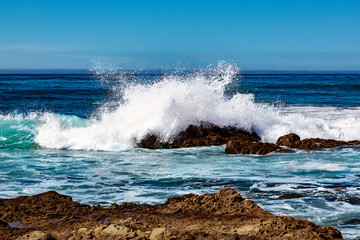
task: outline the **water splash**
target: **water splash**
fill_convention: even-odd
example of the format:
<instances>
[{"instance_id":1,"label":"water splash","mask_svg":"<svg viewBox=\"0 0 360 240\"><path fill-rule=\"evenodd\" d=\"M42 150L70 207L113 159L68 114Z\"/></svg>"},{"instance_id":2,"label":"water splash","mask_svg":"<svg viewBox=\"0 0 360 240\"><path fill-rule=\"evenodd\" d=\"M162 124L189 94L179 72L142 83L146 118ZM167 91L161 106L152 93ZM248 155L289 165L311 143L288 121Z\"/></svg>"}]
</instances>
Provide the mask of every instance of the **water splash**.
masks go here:
<instances>
[{"instance_id":1,"label":"water splash","mask_svg":"<svg viewBox=\"0 0 360 240\"><path fill-rule=\"evenodd\" d=\"M199 124L204 121L211 122L220 126L232 125L250 131L256 121L260 120L260 116L273 114L272 107L260 104L255 104L253 95L247 94L236 94L229 99L224 95L226 86L236 79L240 71L236 65L231 63L221 63L217 68L193 72L189 74L178 75L164 74L158 81L147 83L140 83L124 78L124 82L119 87L117 94L121 94L121 103L115 108L102 107L98 114L97 119L90 119L84 126L78 127L71 126L55 115L48 117L45 124L39 127L36 141L42 146L53 148L87 149L96 150L122 150L133 146L134 139L140 139L150 132L158 133L165 140L170 140L190 124ZM109 77L102 71L99 79L109 81Z\"/></svg>"},{"instance_id":2,"label":"water splash","mask_svg":"<svg viewBox=\"0 0 360 240\"><path fill-rule=\"evenodd\" d=\"M232 83L239 81L240 70L234 63L221 63L215 68L196 71L190 73L174 74L163 74L155 81L145 81L132 72L121 72L111 71L107 73L104 69L95 73L95 77L99 78L103 85L111 86L110 96L104 105L94 112L91 118L85 119L69 115L61 115L53 113L39 113L34 116L22 116L17 122L18 126L26 125L29 129L25 131L27 141L36 143L45 148L64 149L82 149L91 150L122 151L133 147L135 139L140 139L149 133L157 133L165 141L170 140L190 124L198 125L202 122L210 122L220 126L234 126L249 131L253 130L261 137L263 141L276 142L278 137L292 132L299 134L301 138L316 137L344 140L351 140L358 139L360 135L360 108L310 107L303 107L287 106L282 108L262 103L256 103L253 94L243 94L235 92L230 95L226 95L226 89L230 87ZM8 142L11 130L9 122L16 120L1 118L4 133L0 132L0 145Z\"/></svg>"}]
</instances>

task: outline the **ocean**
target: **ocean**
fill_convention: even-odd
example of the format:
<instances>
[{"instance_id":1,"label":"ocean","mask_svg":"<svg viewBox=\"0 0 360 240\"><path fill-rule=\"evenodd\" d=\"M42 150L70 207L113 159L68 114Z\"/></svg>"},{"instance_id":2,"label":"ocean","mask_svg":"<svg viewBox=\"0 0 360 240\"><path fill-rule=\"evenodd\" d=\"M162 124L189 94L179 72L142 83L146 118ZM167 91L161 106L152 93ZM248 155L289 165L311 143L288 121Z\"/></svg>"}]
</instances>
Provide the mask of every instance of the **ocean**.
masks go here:
<instances>
[{"instance_id":1,"label":"ocean","mask_svg":"<svg viewBox=\"0 0 360 240\"><path fill-rule=\"evenodd\" d=\"M0 74L0 199L40 193L51 190L71 196L80 203L107 205L126 202L155 204L164 202L169 197L190 193L210 193L225 187L237 188L244 196L253 200L263 208L275 214L287 215L324 225L335 226L347 238L360 238L360 146L346 146L318 151L305 151L299 150L289 153L276 153L263 156L226 154L223 146L177 149L164 149L152 150L135 148L135 142L149 133L159 134L163 140L170 140L189 125L209 122L222 126L232 126L254 131L266 142L276 142L278 137L293 132L302 138L317 137L341 140L360 140L360 75L321 73L243 74L235 64L227 63L211 69L188 71L109 71L105 69L93 69L87 74ZM302 198L278 199L285 193L300 193Z\"/></svg>"}]
</instances>

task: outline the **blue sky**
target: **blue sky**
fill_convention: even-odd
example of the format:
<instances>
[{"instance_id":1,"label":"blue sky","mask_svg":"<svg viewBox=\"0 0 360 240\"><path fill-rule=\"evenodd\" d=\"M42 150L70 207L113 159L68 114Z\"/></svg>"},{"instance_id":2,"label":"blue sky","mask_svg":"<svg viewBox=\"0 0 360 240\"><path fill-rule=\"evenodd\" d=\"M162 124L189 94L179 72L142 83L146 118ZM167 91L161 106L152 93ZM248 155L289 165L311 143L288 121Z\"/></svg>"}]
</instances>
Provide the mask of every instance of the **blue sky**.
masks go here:
<instances>
[{"instance_id":1,"label":"blue sky","mask_svg":"<svg viewBox=\"0 0 360 240\"><path fill-rule=\"evenodd\" d=\"M121 68L182 68L203 67L221 60L236 62L241 69L311 70L360 70L360 1L356 0L241 0L235 1L189 0L147 1L133 0L129 1L101 0L0 0L0 69L9 69L88 68L98 64L111 65Z\"/></svg>"}]
</instances>

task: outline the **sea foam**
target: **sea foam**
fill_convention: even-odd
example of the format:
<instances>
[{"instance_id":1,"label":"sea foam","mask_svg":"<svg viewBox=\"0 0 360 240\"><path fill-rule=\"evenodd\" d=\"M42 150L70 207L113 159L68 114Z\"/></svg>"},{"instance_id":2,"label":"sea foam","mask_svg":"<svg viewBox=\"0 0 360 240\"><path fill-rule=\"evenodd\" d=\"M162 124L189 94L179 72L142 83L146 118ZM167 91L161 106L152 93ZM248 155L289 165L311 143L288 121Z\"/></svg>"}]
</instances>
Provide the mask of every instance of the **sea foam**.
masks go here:
<instances>
[{"instance_id":1,"label":"sea foam","mask_svg":"<svg viewBox=\"0 0 360 240\"><path fill-rule=\"evenodd\" d=\"M352 140L359 139L360 133L360 107L347 108L308 106L294 106L276 107L270 104L256 103L253 94L242 94L236 91L229 95L227 90L232 88L231 84L239 80L240 70L234 63L222 63L216 68L184 74L165 74L156 81L148 82L138 81L135 75L128 73L106 73L106 71L94 71L96 77L105 84L112 85L112 92L107 102L95 112L91 118L85 119L76 116L51 113L40 113L20 118L24 120L29 119L34 122L33 141L45 148L120 151L132 148L136 139L140 139L149 133L157 133L164 141L169 141L190 124L198 125L202 122L210 122L220 126L234 126L249 131L253 130L266 142L276 142L277 138L290 132L297 133L302 138L317 137L344 140ZM18 117L1 116L0 121L15 120L22 124ZM0 134L2 138L9 137Z\"/></svg>"},{"instance_id":2,"label":"sea foam","mask_svg":"<svg viewBox=\"0 0 360 240\"><path fill-rule=\"evenodd\" d=\"M236 93L231 96L225 94L226 87L231 83L238 80L240 69L233 63L221 63L217 68L180 75L163 75L158 81L145 84L135 80L131 75L108 75L101 71L98 79L109 82L116 76L115 94L122 95L115 98L120 103L115 103L116 108L110 108L105 104L92 119L83 121L73 116L61 116L54 114L48 114L43 118L45 123L38 127L38 132L35 141L44 147L55 148L101 150L119 151L130 148L134 145L134 140L143 138L147 133L158 133L163 140L170 140L190 124L198 125L202 122L210 122L220 126L234 126L249 131L255 130L264 141L275 142L279 136L292 132L299 134L302 138L311 137L317 137L347 140L357 139L360 134L360 108L342 109L327 107L297 107L277 108L268 104L256 103L253 94L244 94Z\"/></svg>"},{"instance_id":3,"label":"sea foam","mask_svg":"<svg viewBox=\"0 0 360 240\"><path fill-rule=\"evenodd\" d=\"M252 130L256 123L260 126L270 124L265 122L275 121L276 111L268 105L254 103L254 96L250 94L235 94L230 98L225 95L225 89L238 75L240 71L235 64L222 64L217 68L184 75L165 75L160 79L153 83L144 84L128 82L121 84L122 88L117 91L121 96L121 103L116 109L103 107L94 118L90 120L83 126L72 127L72 122L54 115L48 115L45 120L45 124L39 127L36 141L42 146L52 148L86 149L97 150L122 150L133 146L135 139L140 139L149 133L158 133L163 140L170 140L190 124L198 125L202 122L210 122L222 126L235 126L248 131Z\"/></svg>"}]
</instances>

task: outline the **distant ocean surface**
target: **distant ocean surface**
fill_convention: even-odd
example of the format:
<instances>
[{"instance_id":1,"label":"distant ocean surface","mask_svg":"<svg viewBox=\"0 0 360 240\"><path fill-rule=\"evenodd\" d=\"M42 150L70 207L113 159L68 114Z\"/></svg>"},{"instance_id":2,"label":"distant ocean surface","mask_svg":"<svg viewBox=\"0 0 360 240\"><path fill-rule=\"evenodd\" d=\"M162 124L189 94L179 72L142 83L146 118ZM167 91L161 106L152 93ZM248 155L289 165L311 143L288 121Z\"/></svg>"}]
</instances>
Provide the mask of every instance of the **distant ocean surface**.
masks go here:
<instances>
[{"instance_id":1,"label":"distant ocean surface","mask_svg":"<svg viewBox=\"0 0 360 240\"><path fill-rule=\"evenodd\" d=\"M153 150L134 148L134 141L143 137L150 132L155 132L167 141L189 125L206 121L222 126L230 125L249 130L254 129L263 141L276 142L277 138L291 132L297 133L301 138L316 137L344 140L360 140L360 74L243 74L235 64L223 64L212 69L183 72L153 73L137 71L110 72L102 69L94 69L88 74L0 74L0 198L6 198L39 193L51 190L66 194L83 203L108 205L112 203L130 202L155 204L164 202L168 197L190 193L203 193L214 192L224 187L234 187L272 213L291 216L338 228L346 238L360 238L360 147L356 146L319 151L301 151L263 156L243 155L229 155L224 152L224 146L181 149ZM278 197L285 193L300 193L302 198L279 200Z\"/></svg>"}]
</instances>

